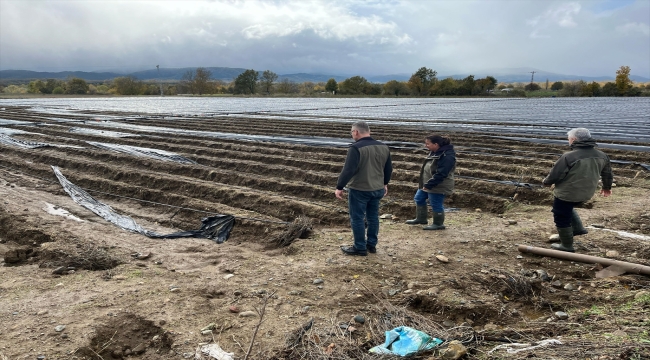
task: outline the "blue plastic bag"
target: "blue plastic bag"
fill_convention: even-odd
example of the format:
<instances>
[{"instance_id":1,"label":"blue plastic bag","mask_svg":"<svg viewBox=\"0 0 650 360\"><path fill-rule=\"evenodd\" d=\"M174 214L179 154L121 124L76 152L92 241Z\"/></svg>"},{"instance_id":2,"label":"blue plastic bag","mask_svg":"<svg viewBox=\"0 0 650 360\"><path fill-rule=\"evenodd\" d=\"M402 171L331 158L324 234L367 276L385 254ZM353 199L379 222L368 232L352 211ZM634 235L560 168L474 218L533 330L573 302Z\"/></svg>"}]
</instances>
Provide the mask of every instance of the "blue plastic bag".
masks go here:
<instances>
[{"instance_id":1,"label":"blue plastic bag","mask_svg":"<svg viewBox=\"0 0 650 360\"><path fill-rule=\"evenodd\" d=\"M409 356L425 350L429 350L443 343L441 339L434 338L423 332L406 326L402 326L393 329L385 333L386 339L384 344L374 347L369 350L370 353L383 354L388 354L404 356Z\"/></svg>"}]
</instances>

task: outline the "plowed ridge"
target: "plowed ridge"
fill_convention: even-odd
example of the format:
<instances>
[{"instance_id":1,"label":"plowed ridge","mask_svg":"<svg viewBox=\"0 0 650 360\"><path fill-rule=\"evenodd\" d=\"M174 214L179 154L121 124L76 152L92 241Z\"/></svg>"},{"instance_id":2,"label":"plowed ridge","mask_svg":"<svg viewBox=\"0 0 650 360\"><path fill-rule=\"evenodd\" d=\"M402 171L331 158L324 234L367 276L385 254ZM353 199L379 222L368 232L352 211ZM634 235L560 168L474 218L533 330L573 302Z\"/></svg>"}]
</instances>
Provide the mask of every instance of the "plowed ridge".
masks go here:
<instances>
[{"instance_id":1,"label":"plowed ridge","mask_svg":"<svg viewBox=\"0 0 650 360\"><path fill-rule=\"evenodd\" d=\"M56 180L49 166L58 166L69 180L87 190L100 192L97 198L128 215L134 215L133 207L149 207L150 220L184 229L193 228L204 214L218 213L235 215L239 220L232 236L268 233L268 229L303 215L322 225L344 225L348 223L347 204L334 198L334 188L350 143L349 128L353 115L352 102L340 104L337 115L333 116L330 109L267 110L275 114L261 114L263 110L221 109L203 115L138 113L127 105L124 112L118 112L114 107L124 103L123 99L116 99L102 110L92 106L83 109L77 102L77 111L63 110L48 100L40 104L48 107L6 106L0 113L0 133L6 141L0 141L2 171L20 171L39 178ZM550 204L553 196L539 184L556 159L567 149L566 144L542 144L505 137L498 138L477 128L472 131L455 130L453 123L462 124L462 119L449 119L444 125L456 146L458 155L456 193L448 200L448 206L501 212L512 201L536 204ZM426 153L420 144L434 121L413 109L435 106L467 114L488 101L433 101L399 107L390 99L369 103L364 99L353 99L365 105L363 118L371 122L373 137L391 145L395 172L389 188L389 194L382 202L381 212L404 218L412 216L414 194L422 160ZM617 186L639 186L635 179L648 176L648 171L638 164L648 163L648 152L605 149L612 159ZM625 143L645 150L644 137L628 138L648 126L642 114L622 103L615 102L615 110L628 109L626 121L611 133L627 135ZM490 114L494 127L512 130L508 133L521 135L520 128L536 128L532 125L511 126L506 124L516 117L531 117L528 111L511 117L498 112ZM562 139L568 127L553 123L534 133L536 138ZM587 119L593 112L589 111L577 117L576 126L599 127L612 126ZM389 106L394 109L380 117L369 112ZM34 148L19 146L20 142L56 145ZM491 101L505 109L515 102ZM420 100L406 99L412 103ZM373 123L373 116L380 119Z\"/></svg>"}]
</instances>

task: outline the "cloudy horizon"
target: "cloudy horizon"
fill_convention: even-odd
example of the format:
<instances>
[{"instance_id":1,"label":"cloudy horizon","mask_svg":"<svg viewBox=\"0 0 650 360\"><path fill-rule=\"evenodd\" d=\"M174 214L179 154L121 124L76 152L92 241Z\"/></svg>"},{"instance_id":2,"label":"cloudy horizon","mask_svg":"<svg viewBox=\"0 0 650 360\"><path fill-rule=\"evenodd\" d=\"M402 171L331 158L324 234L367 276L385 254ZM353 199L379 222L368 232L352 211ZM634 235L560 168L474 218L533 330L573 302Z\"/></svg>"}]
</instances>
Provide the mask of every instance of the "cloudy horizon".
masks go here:
<instances>
[{"instance_id":1,"label":"cloudy horizon","mask_svg":"<svg viewBox=\"0 0 650 360\"><path fill-rule=\"evenodd\" d=\"M214 67L269 69L279 74L298 73L381 75L411 73L424 65L442 74L481 73L510 68L534 68L554 73L590 76L612 76L621 65L631 66L631 75L650 77L650 0L554 1L512 1L506 0L468 1L389 1L385 0L297 1L92 1L0 0L0 70L67 71L134 71L153 68Z\"/></svg>"}]
</instances>

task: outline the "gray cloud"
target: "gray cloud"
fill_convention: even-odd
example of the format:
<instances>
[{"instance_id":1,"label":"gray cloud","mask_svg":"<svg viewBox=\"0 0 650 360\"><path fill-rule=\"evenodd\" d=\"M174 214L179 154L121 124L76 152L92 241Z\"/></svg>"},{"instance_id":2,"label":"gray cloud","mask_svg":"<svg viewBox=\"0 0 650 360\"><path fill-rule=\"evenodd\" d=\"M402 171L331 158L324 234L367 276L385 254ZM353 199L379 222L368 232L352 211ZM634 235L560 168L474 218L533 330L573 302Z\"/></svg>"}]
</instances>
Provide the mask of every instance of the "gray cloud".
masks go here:
<instances>
[{"instance_id":1,"label":"gray cloud","mask_svg":"<svg viewBox=\"0 0 650 360\"><path fill-rule=\"evenodd\" d=\"M633 74L650 77L650 1L510 1L506 0L476 1L362 1L356 0L336 1L82 1L0 0L0 69L22 69L52 71L73 70L131 70L156 67L225 66L272 70L279 73L312 72L331 74L382 74L411 73L421 66L433 67L441 74L471 72L478 73L497 68L531 67L553 72L590 76L612 75L620 65L630 65Z\"/></svg>"}]
</instances>

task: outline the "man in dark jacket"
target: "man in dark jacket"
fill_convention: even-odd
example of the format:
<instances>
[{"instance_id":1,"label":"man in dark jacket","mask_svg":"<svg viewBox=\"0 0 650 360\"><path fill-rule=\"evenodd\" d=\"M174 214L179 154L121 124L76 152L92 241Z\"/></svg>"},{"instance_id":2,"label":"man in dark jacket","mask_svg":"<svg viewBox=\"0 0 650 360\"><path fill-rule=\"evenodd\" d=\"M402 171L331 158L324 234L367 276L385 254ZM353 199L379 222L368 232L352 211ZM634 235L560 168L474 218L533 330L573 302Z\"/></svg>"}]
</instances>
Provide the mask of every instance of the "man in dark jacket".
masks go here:
<instances>
[{"instance_id":1,"label":"man in dark jacket","mask_svg":"<svg viewBox=\"0 0 650 360\"><path fill-rule=\"evenodd\" d=\"M355 141L348 150L346 162L338 179L335 194L337 198L342 200L343 189L347 184L348 190L348 202L351 226L354 238L354 245L340 248L344 253L350 255L366 256L368 252L375 253L378 240L379 222L379 200L388 193L388 186L392 173L392 166L389 148L384 144L371 138L369 126L364 122L360 121L353 124L351 131L351 136ZM367 240L365 232L365 224L367 220Z\"/></svg>"},{"instance_id":2,"label":"man in dark jacket","mask_svg":"<svg viewBox=\"0 0 650 360\"><path fill-rule=\"evenodd\" d=\"M555 185L553 209L554 219L560 238L561 243L550 245L554 249L570 252L574 252L573 243L573 236L587 234L587 230L583 226L580 218L574 208L592 197L598 187L598 180L602 179L602 186L601 195L607 197L611 195L611 188L613 180L610 161L607 155L596 149L596 142L591 136L589 130L584 128L575 128L568 132L568 140L572 150L562 155L552 168L549 174L543 181L544 186Z\"/></svg>"}]
</instances>

